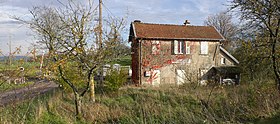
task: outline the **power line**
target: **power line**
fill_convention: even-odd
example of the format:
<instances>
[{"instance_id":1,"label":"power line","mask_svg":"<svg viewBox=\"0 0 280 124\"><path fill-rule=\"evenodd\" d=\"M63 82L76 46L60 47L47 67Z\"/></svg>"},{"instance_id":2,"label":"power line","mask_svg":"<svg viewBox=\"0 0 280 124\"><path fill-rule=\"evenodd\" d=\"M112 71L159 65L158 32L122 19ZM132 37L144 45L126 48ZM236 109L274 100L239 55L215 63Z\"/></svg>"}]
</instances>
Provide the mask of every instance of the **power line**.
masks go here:
<instances>
[{"instance_id":1,"label":"power line","mask_svg":"<svg viewBox=\"0 0 280 124\"><path fill-rule=\"evenodd\" d=\"M102 3L106 11L110 14L111 14L112 19L113 18L117 18L110 10L104 3ZM110 16L110 15L109 14L109 16Z\"/></svg>"},{"instance_id":2,"label":"power line","mask_svg":"<svg viewBox=\"0 0 280 124\"><path fill-rule=\"evenodd\" d=\"M117 16L106 6L104 2L102 3L109 16L112 18L117 18ZM106 0L104 0L108 2L110 1Z\"/></svg>"}]
</instances>

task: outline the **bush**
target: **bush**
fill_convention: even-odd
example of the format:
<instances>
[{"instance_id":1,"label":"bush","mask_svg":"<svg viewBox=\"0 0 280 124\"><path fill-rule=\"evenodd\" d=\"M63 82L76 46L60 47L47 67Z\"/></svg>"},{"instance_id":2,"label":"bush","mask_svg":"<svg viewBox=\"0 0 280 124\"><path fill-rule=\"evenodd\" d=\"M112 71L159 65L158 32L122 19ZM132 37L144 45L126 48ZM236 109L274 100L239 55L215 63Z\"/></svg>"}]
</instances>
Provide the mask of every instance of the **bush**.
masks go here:
<instances>
[{"instance_id":1,"label":"bush","mask_svg":"<svg viewBox=\"0 0 280 124\"><path fill-rule=\"evenodd\" d=\"M105 78L105 83L104 83L105 85L104 86L105 92L114 92L118 90L119 88L123 86L123 85L127 80L127 74L123 71L112 70L110 73L111 74L106 75Z\"/></svg>"}]
</instances>

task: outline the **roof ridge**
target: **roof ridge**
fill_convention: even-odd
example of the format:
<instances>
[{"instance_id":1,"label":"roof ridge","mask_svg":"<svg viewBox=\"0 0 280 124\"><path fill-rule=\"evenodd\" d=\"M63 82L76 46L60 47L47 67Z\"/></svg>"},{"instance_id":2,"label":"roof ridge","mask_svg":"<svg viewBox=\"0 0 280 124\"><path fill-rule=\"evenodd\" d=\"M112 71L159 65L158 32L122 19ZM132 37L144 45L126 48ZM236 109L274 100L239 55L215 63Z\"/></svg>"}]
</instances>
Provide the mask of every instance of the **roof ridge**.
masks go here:
<instances>
[{"instance_id":1,"label":"roof ridge","mask_svg":"<svg viewBox=\"0 0 280 124\"><path fill-rule=\"evenodd\" d=\"M162 25L173 26L187 26L186 25L183 24L181 25L175 24L165 24L153 23L139 22L132 22L135 24L143 24L156 25ZM203 26L199 25L187 25L188 26L193 27L214 27L212 26L206 26L208 25Z\"/></svg>"}]
</instances>

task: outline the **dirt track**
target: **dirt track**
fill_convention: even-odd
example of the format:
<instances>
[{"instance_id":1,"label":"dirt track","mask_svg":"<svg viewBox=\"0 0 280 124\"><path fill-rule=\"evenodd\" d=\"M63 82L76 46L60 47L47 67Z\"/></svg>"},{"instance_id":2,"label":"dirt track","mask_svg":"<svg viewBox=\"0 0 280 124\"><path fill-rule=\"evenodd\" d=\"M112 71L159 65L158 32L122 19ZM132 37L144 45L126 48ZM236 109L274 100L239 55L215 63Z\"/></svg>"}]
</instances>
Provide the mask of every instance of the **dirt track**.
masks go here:
<instances>
[{"instance_id":1,"label":"dirt track","mask_svg":"<svg viewBox=\"0 0 280 124\"><path fill-rule=\"evenodd\" d=\"M32 98L33 98L40 95L52 90L58 88L58 85L53 82L49 81L41 80L43 81L38 81L35 83L26 87L13 90L8 91L1 93L0 94L0 107L3 106L7 105L11 103L12 104L16 102L18 102Z\"/></svg>"}]
</instances>

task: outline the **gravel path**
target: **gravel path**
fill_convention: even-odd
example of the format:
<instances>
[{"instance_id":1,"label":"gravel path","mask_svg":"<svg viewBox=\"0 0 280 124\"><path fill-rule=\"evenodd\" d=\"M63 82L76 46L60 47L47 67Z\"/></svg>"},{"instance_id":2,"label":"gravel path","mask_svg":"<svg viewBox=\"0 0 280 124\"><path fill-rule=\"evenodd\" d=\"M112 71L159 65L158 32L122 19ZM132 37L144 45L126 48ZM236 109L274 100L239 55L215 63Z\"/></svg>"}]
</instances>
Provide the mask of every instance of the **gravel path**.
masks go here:
<instances>
[{"instance_id":1,"label":"gravel path","mask_svg":"<svg viewBox=\"0 0 280 124\"><path fill-rule=\"evenodd\" d=\"M35 83L26 87L21 88L0 93L0 107L3 106L10 104L14 104L13 103L22 101L27 100L31 98L33 98L40 95L52 90L58 88L58 85L53 82L44 80L40 80L42 81L38 81Z\"/></svg>"}]
</instances>

